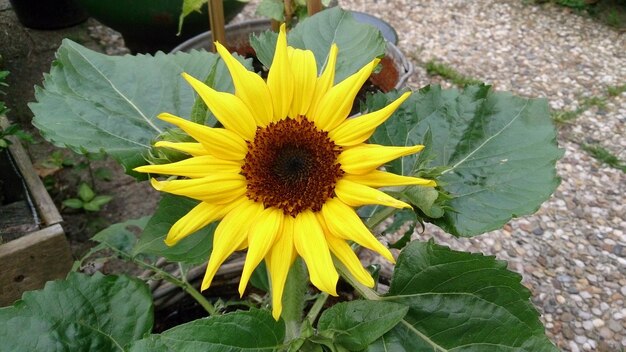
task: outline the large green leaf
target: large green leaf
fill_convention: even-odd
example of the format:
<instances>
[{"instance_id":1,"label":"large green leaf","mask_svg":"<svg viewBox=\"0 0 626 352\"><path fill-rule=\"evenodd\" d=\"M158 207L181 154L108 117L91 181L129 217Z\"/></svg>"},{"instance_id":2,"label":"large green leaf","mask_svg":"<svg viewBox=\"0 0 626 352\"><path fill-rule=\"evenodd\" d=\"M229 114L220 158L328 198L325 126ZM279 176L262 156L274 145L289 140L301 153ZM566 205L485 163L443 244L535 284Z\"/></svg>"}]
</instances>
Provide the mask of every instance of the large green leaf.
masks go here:
<instances>
[{"instance_id":1,"label":"large green leaf","mask_svg":"<svg viewBox=\"0 0 626 352\"><path fill-rule=\"evenodd\" d=\"M183 70L203 81L216 63L216 89L223 91L232 90L232 81L222 61L214 54L202 51L172 54L109 56L92 51L78 44L66 39L56 53L56 59L43 83L44 88L37 87L35 93L37 101L29 105L34 114L33 123L47 140L59 146L68 147L77 152L97 153L103 150L118 160L127 171L145 163L142 155L147 152L153 139L171 126L155 117L165 111L188 119L195 99L193 91L180 75Z\"/></svg>"},{"instance_id":2,"label":"large green leaf","mask_svg":"<svg viewBox=\"0 0 626 352\"><path fill-rule=\"evenodd\" d=\"M336 67L335 82L339 82L355 72L376 57L382 57L385 53L385 42L379 30L372 26L358 22L353 17L351 13L338 7L334 7L320 12L304 20L288 33L288 44L296 48L312 50L315 56L319 72L325 63L332 43L336 43L339 48ZM256 52L259 59L266 67L271 67L277 35L267 32L252 38L251 43Z\"/></svg>"},{"instance_id":3,"label":"large green leaf","mask_svg":"<svg viewBox=\"0 0 626 352\"><path fill-rule=\"evenodd\" d=\"M92 240L103 244L109 248L113 248L129 255L132 251L137 241L137 235L142 232L151 217L149 215L138 219L128 220L124 222L114 224L99 232L91 238Z\"/></svg>"},{"instance_id":4,"label":"large green leaf","mask_svg":"<svg viewBox=\"0 0 626 352\"><path fill-rule=\"evenodd\" d=\"M323 334L332 334L334 343L342 346L351 351L359 351L364 349L370 344L397 325L406 314L409 308L397 303L377 301L356 300L358 301L345 302L337 304L325 311L321 316L318 325L318 329Z\"/></svg>"},{"instance_id":5,"label":"large green leaf","mask_svg":"<svg viewBox=\"0 0 626 352\"><path fill-rule=\"evenodd\" d=\"M395 328L369 347L368 351L473 351L480 352L503 351L526 351L531 352L558 351L546 337L536 311L529 300L530 292L520 283L521 276L506 269L506 262L496 260L492 257L457 251L431 243L413 242L402 251L397 263L389 292L383 299L405 305L409 308L407 315Z\"/></svg>"},{"instance_id":6,"label":"large green leaf","mask_svg":"<svg viewBox=\"0 0 626 352\"><path fill-rule=\"evenodd\" d=\"M274 320L268 311L255 309L248 311L243 311L196 320L176 327L157 335L152 335L131 345L130 352L193 352L200 351L223 352L233 352L244 351L248 352L261 351L275 351L282 347L285 334L285 327L283 322Z\"/></svg>"},{"instance_id":7,"label":"large green leaf","mask_svg":"<svg viewBox=\"0 0 626 352\"><path fill-rule=\"evenodd\" d=\"M559 183L555 167L556 162L562 155L556 144L556 131L551 121L546 99L527 99L503 92L494 92L487 86L469 86L461 91L454 89L443 90L438 86L429 86L415 93L373 135L370 142L388 145L404 145L427 144L425 150L418 154L393 161L387 166L389 171L410 175L414 174L422 167L440 167L444 170L438 181L442 189L449 193L452 198L448 203L452 210L431 221L456 236L472 236L499 228L513 217L534 213L538 208L552 193ZM369 109L378 109L397 97L399 93L391 93L387 95L378 94L369 99L367 105Z\"/></svg>"},{"instance_id":8,"label":"large green leaf","mask_svg":"<svg viewBox=\"0 0 626 352\"><path fill-rule=\"evenodd\" d=\"M182 197L171 195L164 195L161 200L155 213L148 222L140 238L133 251L133 255L146 254L158 255L166 258L171 261L178 261L190 264L199 264L207 261L211 252L212 246L212 237L217 224L214 223L183 239L174 246L170 247L165 244L164 240L171 226L199 203L197 201Z\"/></svg>"},{"instance_id":9,"label":"large green leaf","mask_svg":"<svg viewBox=\"0 0 626 352\"><path fill-rule=\"evenodd\" d=\"M71 272L66 280L48 282L43 290L27 292L14 306L0 309L0 351L123 351L124 346L147 335L151 330L153 322L153 308L150 290L141 280L124 276L105 276L99 273L92 276Z\"/></svg>"}]
</instances>

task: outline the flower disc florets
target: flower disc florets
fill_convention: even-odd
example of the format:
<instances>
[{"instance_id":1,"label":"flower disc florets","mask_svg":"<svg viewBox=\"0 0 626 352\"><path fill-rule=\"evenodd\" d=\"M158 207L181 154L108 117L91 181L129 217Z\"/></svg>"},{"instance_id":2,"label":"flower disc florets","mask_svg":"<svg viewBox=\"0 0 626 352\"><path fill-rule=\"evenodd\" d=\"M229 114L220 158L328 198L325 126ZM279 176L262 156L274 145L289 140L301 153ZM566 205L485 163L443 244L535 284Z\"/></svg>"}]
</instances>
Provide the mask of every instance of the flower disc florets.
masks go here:
<instances>
[{"instance_id":1,"label":"flower disc florets","mask_svg":"<svg viewBox=\"0 0 626 352\"><path fill-rule=\"evenodd\" d=\"M318 130L312 121L304 119L294 119L288 118L258 129L254 140L249 143L242 171L247 181L247 195L249 199L263 203L267 207L276 207L292 217L307 209L319 212L326 200L333 197L335 184L343 173L337 159L342 149L329 139L327 132Z\"/></svg>"}]
</instances>

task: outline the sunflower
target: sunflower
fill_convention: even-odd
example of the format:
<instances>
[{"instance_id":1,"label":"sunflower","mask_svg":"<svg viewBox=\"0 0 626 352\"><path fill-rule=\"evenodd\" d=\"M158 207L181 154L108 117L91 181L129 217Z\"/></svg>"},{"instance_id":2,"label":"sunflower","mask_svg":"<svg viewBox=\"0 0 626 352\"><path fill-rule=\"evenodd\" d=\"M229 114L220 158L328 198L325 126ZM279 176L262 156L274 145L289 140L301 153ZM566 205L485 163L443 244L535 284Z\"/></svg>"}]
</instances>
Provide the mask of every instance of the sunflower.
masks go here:
<instances>
[{"instance_id":1,"label":"sunflower","mask_svg":"<svg viewBox=\"0 0 626 352\"><path fill-rule=\"evenodd\" d=\"M225 62L234 82L235 94L216 91L195 78L183 73L184 77L211 110L224 128L214 128L202 125L165 113L157 117L178 127L197 141L191 143L157 142L155 146L169 148L189 154L191 158L170 164L141 166L134 170L141 172L181 176L181 179L161 181L151 179L152 184L157 190L198 200L199 204L172 226L164 242L170 246L212 222L221 220L214 233L212 251L207 266L201 289L208 289L220 265L236 250L248 250L238 290L242 295L254 269L265 259L271 281L273 317L279 319L282 309L282 296L288 272L296 257L300 256L306 264L312 284L323 291L335 296L338 276L332 257L341 262L360 283L372 288L374 282L350 247L351 241L376 252L393 263L394 258L388 249L380 243L362 222L353 207L370 204L410 209L410 204L397 200L376 187L410 185L435 186L435 181L398 175L378 170L380 166L399 157L419 152L424 146L394 147L364 143L383 122L409 97L408 91L383 109L347 119L356 94L380 60L375 59L338 84L333 84L338 48L333 43L322 73L318 78L316 61L312 52L288 47L284 25L280 30L272 64L266 82L254 72L250 72L221 45L216 43L218 53Z\"/></svg>"}]
</instances>

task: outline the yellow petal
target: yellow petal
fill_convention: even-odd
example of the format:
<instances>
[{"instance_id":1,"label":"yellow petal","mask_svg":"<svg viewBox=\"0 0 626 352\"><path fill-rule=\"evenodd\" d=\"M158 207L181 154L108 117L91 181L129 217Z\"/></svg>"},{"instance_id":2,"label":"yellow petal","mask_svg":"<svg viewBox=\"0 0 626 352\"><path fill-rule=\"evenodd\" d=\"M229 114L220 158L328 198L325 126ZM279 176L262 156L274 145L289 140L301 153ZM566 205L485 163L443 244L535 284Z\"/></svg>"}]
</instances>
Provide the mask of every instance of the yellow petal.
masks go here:
<instances>
[{"instance_id":1,"label":"yellow petal","mask_svg":"<svg viewBox=\"0 0 626 352\"><path fill-rule=\"evenodd\" d=\"M338 278L338 274L334 266L322 228L315 215L312 211L308 210L298 214L295 220L294 227L294 244L297 251L304 260L307 266L309 273L311 282L319 289L332 295L337 296L336 289Z\"/></svg>"},{"instance_id":2,"label":"yellow petal","mask_svg":"<svg viewBox=\"0 0 626 352\"><path fill-rule=\"evenodd\" d=\"M212 251L201 287L202 291L206 290L210 285L219 267L247 238L247 229L250 224L263 209L262 204L251 201L244 197L241 201L225 216L216 229L213 238L213 246Z\"/></svg>"},{"instance_id":3,"label":"yellow petal","mask_svg":"<svg viewBox=\"0 0 626 352\"><path fill-rule=\"evenodd\" d=\"M210 155L202 156L194 157L173 163L157 165L147 165L135 168L134 170L140 172L173 175L197 178L208 176L213 173L219 172L240 173L242 164L240 161L223 160Z\"/></svg>"},{"instance_id":4,"label":"yellow petal","mask_svg":"<svg viewBox=\"0 0 626 352\"><path fill-rule=\"evenodd\" d=\"M201 143L187 142L180 142L180 143L165 141L159 141L155 143L155 147L160 147L172 149L182 152L186 153L192 156L196 156L209 155L209 153L204 147Z\"/></svg>"},{"instance_id":5,"label":"yellow petal","mask_svg":"<svg viewBox=\"0 0 626 352\"><path fill-rule=\"evenodd\" d=\"M248 70L236 59L228 51L222 44L216 42L217 51L225 62L232 77L235 88L235 95L243 101L252 113L257 125L264 127L268 125L272 120L273 114L273 107L271 103L271 96L268 87L262 78L257 74Z\"/></svg>"},{"instance_id":6,"label":"yellow petal","mask_svg":"<svg viewBox=\"0 0 626 352\"><path fill-rule=\"evenodd\" d=\"M327 234L326 238L330 249L334 256L345 265L350 272L359 282L368 287L374 287L375 282L368 271L364 269L359 259L352 249L350 245L344 240L331 235Z\"/></svg>"},{"instance_id":7,"label":"yellow petal","mask_svg":"<svg viewBox=\"0 0 626 352\"><path fill-rule=\"evenodd\" d=\"M247 145L244 139L232 131L221 128L213 128L198 124L167 113L161 113L158 117L163 120L173 124L180 128L203 145L203 146L210 154L222 159L231 160L243 160L247 153Z\"/></svg>"},{"instance_id":8,"label":"yellow petal","mask_svg":"<svg viewBox=\"0 0 626 352\"><path fill-rule=\"evenodd\" d=\"M425 146L421 145L406 147L394 147L370 144L364 144L346 149L338 156L338 161L341 165L341 169L347 173L356 174L363 174L371 171L386 163L399 157L416 153L422 150Z\"/></svg>"},{"instance_id":9,"label":"yellow petal","mask_svg":"<svg viewBox=\"0 0 626 352\"><path fill-rule=\"evenodd\" d=\"M343 146L352 146L366 141L373 133L378 126L387 120L400 105L410 96L411 92L407 92L390 104L380 110L346 120L337 127L329 132L329 137L337 144Z\"/></svg>"},{"instance_id":10,"label":"yellow petal","mask_svg":"<svg viewBox=\"0 0 626 352\"><path fill-rule=\"evenodd\" d=\"M312 99L311 105L309 109L309 116L314 116L316 110L319 105L319 103L322 98L333 85L334 81L335 73L335 68L337 59L338 49L337 45L333 43L330 49L324 69L322 73L318 79L315 88L314 95Z\"/></svg>"},{"instance_id":11,"label":"yellow petal","mask_svg":"<svg viewBox=\"0 0 626 352\"><path fill-rule=\"evenodd\" d=\"M225 128L236 133L246 140L253 140L256 131L257 125L247 105L239 98L233 94L216 91L197 79L183 72L182 75L203 100L207 106L214 114L218 121L220 121Z\"/></svg>"},{"instance_id":12,"label":"yellow petal","mask_svg":"<svg viewBox=\"0 0 626 352\"><path fill-rule=\"evenodd\" d=\"M356 175L358 174L344 174L343 179L359 183L365 185L373 187L397 186L414 185L418 185L428 187L432 187L436 186L436 181L415 177L404 176L377 170L372 171L364 174Z\"/></svg>"},{"instance_id":13,"label":"yellow petal","mask_svg":"<svg viewBox=\"0 0 626 352\"><path fill-rule=\"evenodd\" d=\"M212 204L201 202L184 216L177 221L170 229L164 241L168 246L173 246L181 240L189 235L206 226L212 222L221 219L226 213L228 206Z\"/></svg>"},{"instance_id":14,"label":"yellow petal","mask_svg":"<svg viewBox=\"0 0 626 352\"><path fill-rule=\"evenodd\" d=\"M267 81L267 85L270 91L273 107L274 121L278 121L287 117L291 106L294 87L293 74L289 64L288 54L287 50L286 27L282 23L280 30L271 67L268 74Z\"/></svg>"},{"instance_id":15,"label":"yellow petal","mask_svg":"<svg viewBox=\"0 0 626 352\"><path fill-rule=\"evenodd\" d=\"M327 93L322 97L317 107L311 116L317 127L322 130L329 131L335 128L344 121L350 112L355 98L359 90L379 61L379 59L375 59L363 67L356 73L329 89Z\"/></svg>"},{"instance_id":16,"label":"yellow petal","mask_svg":"<svg viewBox=\"0 0 626 352\"><path fill-rule=\"evenodd\" d=\"M311 104L311 99L315 91L315 87L317 79L317 68L315 58L313 52L309 50L302 50L289 48L291 68L293 73L294 83L293 99L289 116L294 118L300 115L305 116L307 113Z\"/></svg>"},{"instance_id":17,"label":"yellow petal","mask_svg":"<svg viewBox=\"0 0 626 352\"><path fill-rule=\"evenodd\" d=\"M253 271L267 254L273 245L277 236L281 230L282 222L284 215L281 209L275 208L268 208L261 212L253 222L248 234L248 251L239 285L239 292L242 296Z\"/></svg>"},{"instance_id":18,"label":"yellow petal","mask_svg":"<svg viewBox=\"0 0 626 352\"><path fill-rule=\"evenodd\" d=\"M284 216L283 221L282 230L265 259L271 282L272 308L272 315L277 321L282 313L282 298L285 284L289 270L295 259L295 253L293 240L294 220L291 216Z\"/></svg>"},{"instance_id":19,"label":"yellow petal","mask_svg":"<svg viewBox=\"0 0 626 352\"><path fill-rule=\"evenodd\" d=\"M151 179L151 183L154 188L160 191L183 196L215 204L224 204L232 201L242 195L246 193L246 182L243 175L232 173L215 173L202 178L164 181L159 181L155 179Z\"/></svg>"},{"instance_id":20,"label":"yellow petal","mask_svg":"<svg viewBox=\"0 0 626 352\"><path fill-rule=\"evenodd\" d=\"M338 198L347 205L354 207L365 205L373 205L377 204L397 208L411 208L410 205L402 201L396 199L381 191L358 183L343 179L337 180L337 182L334 190Z\"/></svg>"},{"instance_id":21,"label":"yellow petal","mask_svg":"<svg viewBox=\"0 0 626 352\"><path fill-rule=\"evenodd\" d=\"M377 252L390 261L396 263L390 251L376 239L363 223L354 210L336 197L327 201L322 208L322 213L327 226L331 234L342 239L348 239L353 241L364 247Z\"/></svg>"}]
</instances>

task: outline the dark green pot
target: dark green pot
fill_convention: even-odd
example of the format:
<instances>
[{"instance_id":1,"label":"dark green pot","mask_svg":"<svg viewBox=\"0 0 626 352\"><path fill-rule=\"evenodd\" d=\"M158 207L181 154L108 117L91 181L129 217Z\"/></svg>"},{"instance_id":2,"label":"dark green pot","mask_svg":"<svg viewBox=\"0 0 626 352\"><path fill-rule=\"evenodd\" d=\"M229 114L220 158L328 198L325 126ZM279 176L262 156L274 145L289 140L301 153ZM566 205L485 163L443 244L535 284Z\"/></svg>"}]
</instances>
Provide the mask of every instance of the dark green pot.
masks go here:
<instances>
[{"instance_id":1,"label":"dark green pot","mask_svg":"<svg viewBox=\"0 0 626 352\"><path fill-rule=\"evenodd\" d=\"M58 29L72 26L85 21L89 17L82 8L78 6L75 0L10 0L11 5L21 23L26 27L36 29Z\"/></svg>"},{"instance_id":2,"label":"dark green pot","mask_svg":"<svg viewBox=\"0 0 626 352\"><path fill-rule=\"evenodd\" d=\"M209 29L209 23L206 4L202 9L202 13L192 13L185 18L181 34L177 36L179 19L183 0L76 0L80 5L84 7L91 17L121 33L125 41L126 46L134 53L154 53L159 50L167 52L183 41ZM240 12L247 3L236 0L223 0L226 23Z\"/></svg>"}]
</instances>

